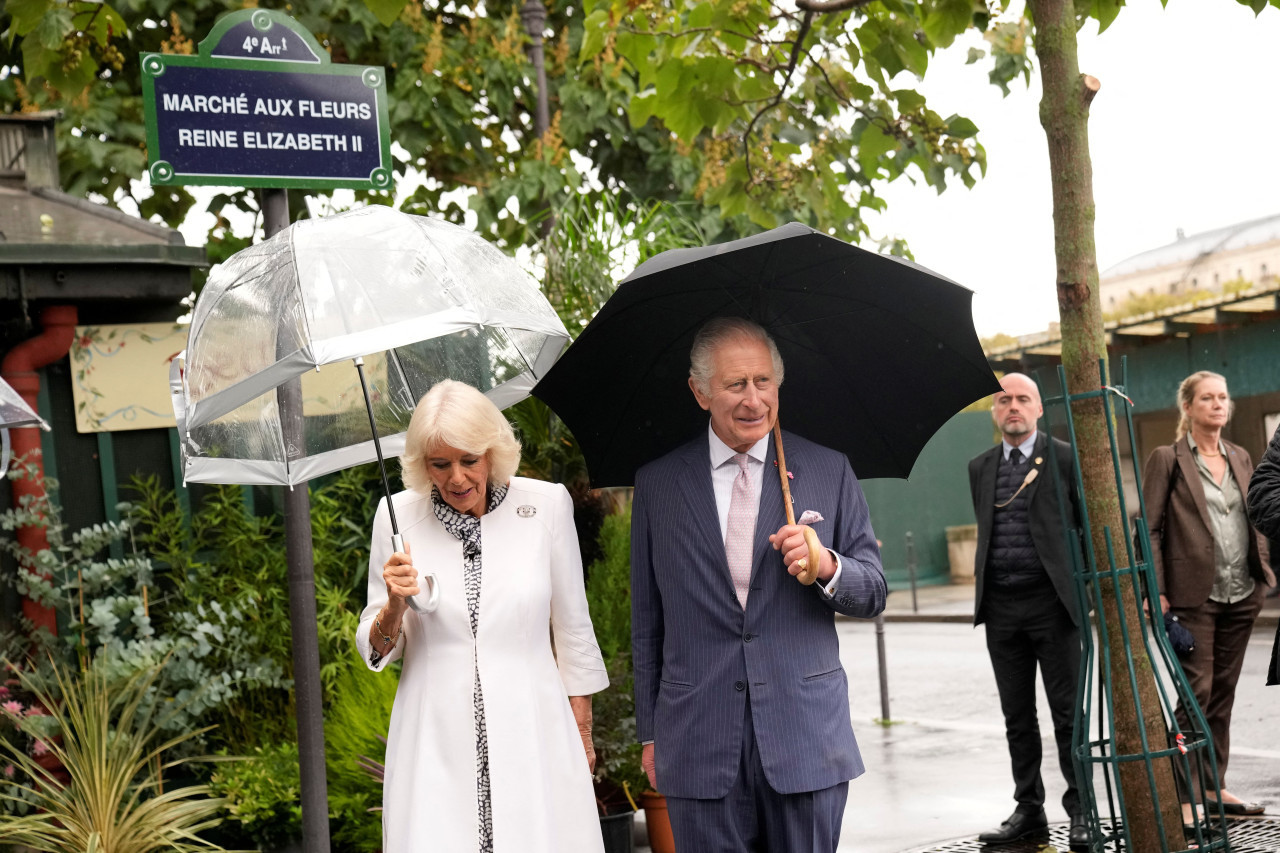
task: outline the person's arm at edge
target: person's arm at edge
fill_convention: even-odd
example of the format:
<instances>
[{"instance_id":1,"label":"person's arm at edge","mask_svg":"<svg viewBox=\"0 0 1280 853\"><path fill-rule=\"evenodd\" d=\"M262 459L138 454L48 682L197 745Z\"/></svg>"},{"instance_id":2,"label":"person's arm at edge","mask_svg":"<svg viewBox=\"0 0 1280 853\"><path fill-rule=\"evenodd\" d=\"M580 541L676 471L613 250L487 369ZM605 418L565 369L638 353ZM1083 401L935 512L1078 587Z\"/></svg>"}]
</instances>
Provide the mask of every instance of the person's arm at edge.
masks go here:
<instances>
[{"instance_id":1,"label":"person's arm at edge","mask_svg":"<svg viewBox=\"0 0 1280 853\"><path fill-rule=\"evenodd\" d=\"M1255 468L1248 484L1247 504L1249 519L1258 531L1273 540L1280 539L1280 429L1277 430L1266 451Z\"/></svg>"},{"instance_id":2,"label":"person's arm at edge","mask_svg":"<svg viewBox=\"0 0 1280 853\"><path fill-rule=\"evenodd\" d=\"M556 652L556 662L582 742L589 768L594 771L595 753L592 735L592 694L605 690L609 684L606 668L594 632L586 596L580 548L573 516L573 503L568 491L561 485L552 499L554 510L551 522L551 622Z\"/></svg>"}]
</instances>

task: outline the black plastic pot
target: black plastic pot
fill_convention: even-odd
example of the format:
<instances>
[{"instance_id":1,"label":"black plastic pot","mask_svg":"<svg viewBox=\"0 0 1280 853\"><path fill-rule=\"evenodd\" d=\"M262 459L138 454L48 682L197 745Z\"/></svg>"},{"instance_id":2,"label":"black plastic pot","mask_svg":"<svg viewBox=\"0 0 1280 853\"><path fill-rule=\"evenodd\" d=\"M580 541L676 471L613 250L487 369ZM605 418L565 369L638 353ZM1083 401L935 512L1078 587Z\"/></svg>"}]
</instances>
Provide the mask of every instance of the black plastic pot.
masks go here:
<instances>
[{"instance_id":1,"label":"black plastic pot","mask_svg":"<svg viewBox=\"0 0 1280 853\"><path fill-rule=\"evenodd\" d=\"M600 817L600 822L605 853L633 853L634 849L633 836L635 811L628 811L622 813L610 815L604 815Z\"/></svg>"}]
</instances>

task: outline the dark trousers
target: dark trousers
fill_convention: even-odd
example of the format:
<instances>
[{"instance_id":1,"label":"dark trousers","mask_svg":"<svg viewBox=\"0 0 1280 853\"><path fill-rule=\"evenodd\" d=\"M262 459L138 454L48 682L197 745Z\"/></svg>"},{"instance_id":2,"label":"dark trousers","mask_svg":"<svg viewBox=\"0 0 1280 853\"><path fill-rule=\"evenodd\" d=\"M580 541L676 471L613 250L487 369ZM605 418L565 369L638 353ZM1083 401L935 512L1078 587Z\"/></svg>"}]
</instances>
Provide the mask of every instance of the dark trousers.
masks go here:
<instances>
[{"instance_id":1,"label":"dark trousers","mask_svg":"<svg viewBox=\"0 0 1280 853\"><path fill-rule=\"evenodd\" d=\"M993 667L1006 727L1018 812L1033 814L1043 809L1045 795L1041 773L1042 745L1036 710L1036 672L1039 667L1051 713L1060 768L1068 786L1061 802L1070 816L1081 813L1078 787L1071 757L1073 728L1081 653L1079 632L1047 578L1042 586L1018 592L989 587L984 593L982 612L986 626L986 640Z\"/></svg>"},{"instance_id":2,"label":"dark trousers","mask_svg":"<svg viewBox=\"0 0 1280 853\"><path fill-rule=\"evenodd\" d=\"M1252 595L1231 605L1208 601L1196 608L1174 608L1170 610L1195 638L1195 650L1180 662L1206 721L1212 738L1220 783L1224 787L1230 747L1230 725L1236 689L1252 629L1263 602L1264 588L1259 582ZM1190 731L1190 721L1180 700L1176 713L1180 729ZM1215 790L1210 776L1204 780L1206 791ZM1183 797L1187 801L1187 793L1184 786Z\"/></svg>"},{"instance_id":3,"label":"dark trousers","mask_svg":"<svg viewBox=\"0 0 1280 853\"><path fill-rule=\"evenodd\" d=\"M700 853L834 853L838 843L848 789L847 782L817 791L786 795L775 792L767 782L756 744L748 699L743 732L743 744L737 779L726 796L718 799L667 798L668 811L677 850Z\"/></svg>"}]
</instances>

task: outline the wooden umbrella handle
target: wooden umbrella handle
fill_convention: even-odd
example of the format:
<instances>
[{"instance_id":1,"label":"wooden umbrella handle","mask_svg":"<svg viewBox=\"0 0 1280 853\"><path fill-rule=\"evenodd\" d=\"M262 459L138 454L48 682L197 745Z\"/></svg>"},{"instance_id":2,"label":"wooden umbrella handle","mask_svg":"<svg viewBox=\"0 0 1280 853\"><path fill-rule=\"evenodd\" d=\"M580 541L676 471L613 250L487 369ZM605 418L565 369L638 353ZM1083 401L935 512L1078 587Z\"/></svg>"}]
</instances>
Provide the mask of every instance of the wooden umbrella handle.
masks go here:
<instances>
[{"instance_id":1,"label":"wooden umbrella handle","mask_svg":"<svg viewBox=\"0 0 1280 853\"><path fill-rule=\"evenodd\" d=\"M800 560L802 570L795 576L802 585L811 585L816 581L819 569L822 546L815 532L810 527L804 526L803 533L808 550L808 557ZM773 429L785 513L788 525L796 525L793 505L789 487L789 479L785 458L780 424L776 419Z\"/></svg>"}]
</instances>

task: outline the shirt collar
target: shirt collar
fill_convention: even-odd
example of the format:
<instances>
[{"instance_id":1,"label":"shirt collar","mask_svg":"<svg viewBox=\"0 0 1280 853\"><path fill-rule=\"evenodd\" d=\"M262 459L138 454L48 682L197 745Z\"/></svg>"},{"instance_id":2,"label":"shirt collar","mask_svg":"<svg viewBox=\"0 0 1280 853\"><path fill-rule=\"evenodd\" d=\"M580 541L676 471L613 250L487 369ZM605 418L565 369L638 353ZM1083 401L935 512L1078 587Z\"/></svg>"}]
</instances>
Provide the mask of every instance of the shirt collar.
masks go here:
<instances>
[{"instance_id":1,"label":"shirt collar","mask_svg":"<svg viewBox=\"0 0 1280 853\"><path fill-rule=\"evenodd\" d=\"M1033 430L1026 439L1016 446L1022 453L1024 458L1031 458L1034 449L1034 445L1038 434L1038 430ZM1011 452L1014 447L1006 438L1002 438L1002 449L1004 461L1008 461Z\"/></svg>"},{"instance_id":2,"label":"shirt collar","mask_svg":"<svg viewBox=\"0 0 1280 853\"><path fill-rule=\"evenodd\" d=\"M1185 437L1194 456L1195 457L1200 457L1201 455L1194 439L1190 432L1188 431ZM1225 450L1220 439L1218 443L1218 450L1220 454L1225 456Z\"/></svg>"},{"instance_id":3,"label":"shirt collar","mask_svg":"<svg viewBox=\"0 0 1280 853\"><path fill-rule=\"evenodd\" d=\"M709 421L708 429L711 469L716 469L733 458L737 452L724 443L712 428ZM763 464L767 454L768 441L771 433L764 436L746 451L752 460Z\"/></svg>"}]
</instances>

